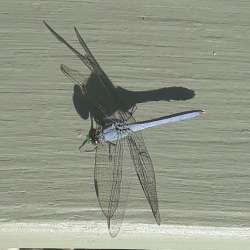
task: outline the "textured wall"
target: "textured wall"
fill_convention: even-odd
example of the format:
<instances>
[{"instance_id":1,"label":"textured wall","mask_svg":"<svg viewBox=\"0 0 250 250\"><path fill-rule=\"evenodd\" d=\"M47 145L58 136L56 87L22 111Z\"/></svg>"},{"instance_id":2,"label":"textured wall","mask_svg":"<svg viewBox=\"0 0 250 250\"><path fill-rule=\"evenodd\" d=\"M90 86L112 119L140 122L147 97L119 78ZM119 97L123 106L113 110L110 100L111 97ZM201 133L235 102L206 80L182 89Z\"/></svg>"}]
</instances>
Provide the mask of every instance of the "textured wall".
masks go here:
<instances>
[{"instance_id":1,"label":"textured wall","mask_svg":"<svg viewBox=\"0 0 250 250\"><path fill-rule=\"evenodd\" d=\"M88 73L70 51L57 41L43 25L42 20L46 20L73 45L78 46L72 27L76 25L104 69L116 85L133 90L147 90L171 86L184 86L195 90L196 95L194 99L184 102L156 102L139 105L135 116L137 120L149 119L159 116L195 108L207 109L207 114L201 118L166 127L162 127L146 131L144 136L155 166L162 219L163 224L250 227L250 194L249 186L250 170L249 166L250 156L249 100L250 94L249 79L250 21L249 17L250 5L247 1L97 1L49 1L14 0L0 2L0 187L0 222L47 222L103 220L95 196L93 184L93 153L79 153L78 148L82 140L78 134L88 132L89 122L80 119L73 108L71 97L73 84L62 75L59 69L60 62ZM144 197L139 184L134 184L125 222L155 223Z\"/></svg>"}]
</instances>

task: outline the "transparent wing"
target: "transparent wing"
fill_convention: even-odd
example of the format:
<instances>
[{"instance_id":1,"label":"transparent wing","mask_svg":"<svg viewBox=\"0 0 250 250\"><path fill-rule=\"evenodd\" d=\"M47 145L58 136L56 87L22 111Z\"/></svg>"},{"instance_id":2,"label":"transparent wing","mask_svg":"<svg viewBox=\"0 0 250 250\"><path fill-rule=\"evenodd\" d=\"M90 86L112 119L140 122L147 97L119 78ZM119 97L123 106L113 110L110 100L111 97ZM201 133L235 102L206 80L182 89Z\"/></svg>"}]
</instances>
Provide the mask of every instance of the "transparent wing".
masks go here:
<instances>
[{"instance_id":1,"label":"transparent wing","mask_svg":"<svg viewBox=\"0 0 250 250\"><path fill-rule=\"evenodd\" d=\"M159 210L157 192L156 187L156 183L155 174L152 161L148 152L142 136L142 133L138 132L139 133L133 133L127 137L131 157L133 161L136 172L141 185L147 200L150 206L155 219L158 225L160 225L161 221Z\"/></svg>"},{"instance_id":2,"label":"transparent wing","mask_svg":"<svg viewBox=\"0 0 250 250\"><path fill-rule=\"evenodd\" d=\"M106 218L110 234L114 238L118 233L123 220L128 197L128 190L129 186L127 182L128 181L126 171L126 166L124 169L123 163L124 147L126 142L124 139L120 139L114 144L108 144L106 143L98 146L96 150L95 162L94 175L94 179L95 189L98 201L102 211Z\"/></svg>"},{"instance_id":3,"label":"transparent wing","mask_svg":"<svg viewBox=\"0 0 250 250\"><path fill-rule=\"evenodd\" d=\"M128 202L129 193L131 185L132 176L134 172L132 168L133 164L132 164L130 156L128 147L125 138L123 141L124 145L123 152L123 159L122 170L122 177L120 193L120 197L118 206L112 217L110 221L110 225L109 230L111 236L114 237L119 233L125 214Z\"/></svg>"}]
</instances>

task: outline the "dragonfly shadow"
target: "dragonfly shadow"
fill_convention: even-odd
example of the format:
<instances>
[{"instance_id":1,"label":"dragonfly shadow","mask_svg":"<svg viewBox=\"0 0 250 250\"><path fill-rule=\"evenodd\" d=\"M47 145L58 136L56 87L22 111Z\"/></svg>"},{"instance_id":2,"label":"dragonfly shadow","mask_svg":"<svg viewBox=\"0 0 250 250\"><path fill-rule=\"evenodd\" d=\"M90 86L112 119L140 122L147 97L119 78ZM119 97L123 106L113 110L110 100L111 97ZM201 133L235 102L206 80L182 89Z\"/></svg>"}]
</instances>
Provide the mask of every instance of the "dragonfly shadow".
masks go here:
<instances>
[{"instance_id":1,"label":"dragonfly shadow","mask_svg":"<svg viewBox=\"0 0 250 250\"><path fill-rule=\"evenodd\" d=\"M142 103L160 101L184 101L192 98L195 96L195 92L190 89L182 87L167 87L156 89L144 91L131 91L121 87L115 87L110 79L106 80L105 88L103 85L95 74L91 74L85 84L85 88L88 95L83 92L78 85L74 85L73 102L76 110L79 115L85 120L89 118L90 113L97 120L102 120L102 112L94 107L96 103L100 104L104 108L107 115L111 115L118 110L126 112L138 104ZM118 96L120 101L115 103L112 96ZM110 98L105 94L107 85L109 89ZM93 97L90 102L90 97Z\"/></svg>"},{"instance_id":2,"label":"dragonfly shadow","mask_svg":"<svg viewBox=\"0 0 250 250\"><path fill-rule=\"evenodd\" d=\"M125 112L129 110L139 103L157 101L186 100L194 97L194 92L193 90L181 87L173 87L163 88L147 91L130 91L120 87L115 87L112 82L103 70L93 55L82 37L76 28L74 28L77 38L84 51L83 55L73 47L61 36L55 31L44 21L45 26L50 30L57 40L65 44L82 62L91 72L86 79L85 75L64 65L61 65L62 72L75 83L73 95L73 102L76 110L81 117L86 120L91 116L95 119L97 123L101 124L107 116L113 115L116 111L121 111Z\"/></svg>"}]
</instances>

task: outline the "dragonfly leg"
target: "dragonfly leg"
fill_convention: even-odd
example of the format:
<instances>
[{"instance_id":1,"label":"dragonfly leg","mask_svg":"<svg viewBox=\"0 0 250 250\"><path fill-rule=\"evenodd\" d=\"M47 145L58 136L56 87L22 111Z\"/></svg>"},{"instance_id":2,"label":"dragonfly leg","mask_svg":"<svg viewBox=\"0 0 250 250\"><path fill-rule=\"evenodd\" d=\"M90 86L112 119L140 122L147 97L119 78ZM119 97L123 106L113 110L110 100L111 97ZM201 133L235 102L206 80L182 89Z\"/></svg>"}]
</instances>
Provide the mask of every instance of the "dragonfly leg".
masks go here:
<instances>
[{"instance_id":1,"label":"dragonfly leg","mask_svg":"<svg viewBox=\"0 0 250 250\"><path fill-rule=\"evenodd\" d=\"M93 149L85 150L85 152L94 152L96 150L97 146L96 145Z\"/></svg>"},{"instance_id":2,"label":"dragonfly leg","mask_svg":"<svg viewBox=\"0 0 250 250\"><path fill-rule=\"evenodd\" d=\"M89 139L87 137L79 147L79 152L83 146L87 143Z\"/></svg>"}]
</instances>

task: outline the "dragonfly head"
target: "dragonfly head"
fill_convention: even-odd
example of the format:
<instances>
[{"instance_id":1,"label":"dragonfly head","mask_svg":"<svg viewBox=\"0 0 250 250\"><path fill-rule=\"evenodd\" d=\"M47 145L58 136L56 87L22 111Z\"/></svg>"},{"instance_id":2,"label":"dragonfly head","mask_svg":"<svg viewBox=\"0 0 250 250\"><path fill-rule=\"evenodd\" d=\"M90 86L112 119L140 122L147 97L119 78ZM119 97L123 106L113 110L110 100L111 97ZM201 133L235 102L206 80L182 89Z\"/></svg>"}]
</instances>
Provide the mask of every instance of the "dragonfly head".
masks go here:
<instances>
[{"instance_id":1,"label":"dragonfly head","mask_svg":"<svg viewBox=\"0 0 250 250\"><path fill-rule=\"evenodd\" d=\"M81 145L80 144L79 150L86 144L90 144L97 145L98 143L96 135L96 129L92 128L88 131L90 132L87 134L85 139ZM88 149L87 151L89 151Z\"/></svg>"},{"instance_id":2,"label":"dragonfly head","mask_svg":"<svg viewBox=\"0 0 250 250\"><path fill-rule=\"evenodd\" d=\"M88 138L88 141L93 144L95 145L98 144L97 135L97 129L93 128L92 127L89 131L88 135L85 137Z\"/></svg>"}]
</instances>

